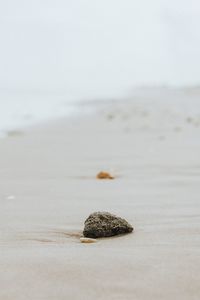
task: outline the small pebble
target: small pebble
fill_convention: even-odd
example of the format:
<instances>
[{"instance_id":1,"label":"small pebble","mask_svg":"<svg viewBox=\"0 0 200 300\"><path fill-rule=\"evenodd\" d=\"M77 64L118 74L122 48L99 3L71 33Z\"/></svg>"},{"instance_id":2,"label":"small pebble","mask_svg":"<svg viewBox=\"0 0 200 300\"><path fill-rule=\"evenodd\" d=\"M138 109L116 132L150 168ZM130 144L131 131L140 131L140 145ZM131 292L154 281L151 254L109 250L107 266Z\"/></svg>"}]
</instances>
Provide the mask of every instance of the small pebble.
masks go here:
<instances>
[{"instance_id":1,"label":"small pebble","mask_svg":"<svg viewBox=\"0 0 200 300\"><path fill-rule=\"evenodd\" d=\"M185 120L189 123L192 123L193 122L193 118L191 117L189 117Z\"/></svg>"},{"instance_id":2,"label":"small pebble","mask_svg":"<svg viewBox=\"0 0 200 300\"><path fill-rule=\"evenodd\" d=\"M7 136L10 137L22 136L23 134L23 132L19 130L11 130L7 131Z\"/></svg>"},{"instance_id":3,"label":"small pebble","mask_svg":"<svg viewBox=\"0 0 200 300\"><path fill-rule=\"evenodd\" d=\"M80 239L81 243L93 243L97 242L97 240L92 238L88 238L82 237Z\"/></svg>"},{"instance_id":4,"label":"small pebble","mask_svg":"<svg viewBox=\"0 0 200 300\"><path fill-rule=\"evenodd\" d=\"M114 176L113 176L107 172L102 171L98 173L96 177L98 179L114 179Z\"/></svg>"},{"instance_id":5,"label":"small pebble","mask_svg":"<svg viewBox=\"0 0 200 300\"><path fill-rule=\"evenodd\" d=\"M179 132L183 129L179 126L175 126L177 127L174 127L174 131Z\"/></svg>"},{"instance_id":6,"label":"small pebble","mask_svg":"<svg viewBox=\"0 0 200 300\"><path fill-rule=\"evenodd\" d=\"M114 119L115 116L112 114L108 114L107 117L108 120L110 120Z\"/></svg>"}]
</instances>

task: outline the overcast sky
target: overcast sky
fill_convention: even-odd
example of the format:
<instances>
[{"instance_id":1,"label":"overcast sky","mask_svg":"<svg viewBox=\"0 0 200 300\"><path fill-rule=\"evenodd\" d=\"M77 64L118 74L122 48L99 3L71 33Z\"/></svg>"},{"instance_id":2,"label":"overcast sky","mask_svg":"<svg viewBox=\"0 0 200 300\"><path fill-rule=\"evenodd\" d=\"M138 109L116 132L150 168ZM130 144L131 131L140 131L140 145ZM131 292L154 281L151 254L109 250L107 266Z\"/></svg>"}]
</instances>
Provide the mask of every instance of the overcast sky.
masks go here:
<instances>
[{"instance_id":1,"label":"overcast sky","mask_svg":"<svg viewBox=\"0 0 200 300\"><path fill-rule=\"evenodd\" d=\"M200 24L200 7L199 0L167 0L74 0L0 0L0 89L55 91L63 91L86 95L100 95L108 92L125 90L137 85L166 84L197 84L200 80L200 36L199 32Z\"/></svg>"}]
</instances>

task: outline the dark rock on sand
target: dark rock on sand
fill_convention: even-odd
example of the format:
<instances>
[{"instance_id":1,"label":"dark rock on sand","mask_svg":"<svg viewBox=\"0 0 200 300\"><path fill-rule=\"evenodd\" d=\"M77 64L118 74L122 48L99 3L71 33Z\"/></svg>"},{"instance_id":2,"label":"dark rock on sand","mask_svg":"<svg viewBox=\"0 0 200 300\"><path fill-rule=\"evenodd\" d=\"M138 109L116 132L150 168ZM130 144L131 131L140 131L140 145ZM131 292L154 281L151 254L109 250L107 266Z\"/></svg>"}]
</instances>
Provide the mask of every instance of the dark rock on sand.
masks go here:
<instances>
[{"instance_id":1,"label":"dark rock on sand","mask_svg":"<svg viewBox=\"0 0 200 300\"><path fill-rule=\"evenodd\" d=\"M133 230L133 228L126 220L116 216L107 212L96 212L94 213L93 213L86 219L83 234L86 237L92 238L109 237L113 236L127 233L131 233Z\"/></svg>"}]
</instances>

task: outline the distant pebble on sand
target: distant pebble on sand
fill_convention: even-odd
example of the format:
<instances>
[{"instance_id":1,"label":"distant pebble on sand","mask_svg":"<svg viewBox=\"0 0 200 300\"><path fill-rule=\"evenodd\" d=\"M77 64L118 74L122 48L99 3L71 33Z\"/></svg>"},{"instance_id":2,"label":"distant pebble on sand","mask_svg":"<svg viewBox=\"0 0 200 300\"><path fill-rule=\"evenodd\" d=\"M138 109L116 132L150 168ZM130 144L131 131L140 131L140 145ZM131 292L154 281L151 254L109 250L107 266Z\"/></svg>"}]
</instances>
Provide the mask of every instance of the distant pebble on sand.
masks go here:
<instances>
[{"instance_id":1,"label":"distant pebble on sand","mask_svg":"<svg viewBox=\"0 0 200 300\"><path fill-rule=\"evenodd\" d=\"M115 177L111 175L111 174L107 172L102 171L100 172L96 175L97 180L98 179L114 179Z\"/></svg>"},{"instance_id":2,"label":"distant pebble on sand","mask_svg":"<svg viewBox=\"0 0 200 300\"><path fill-rule=\"evenodd\" d=\"M13 137L22 136L24 134L23 131L17 130L10 130L8 131L7 132L7 136L9 137Z\"/></svg>"},{"instance_id":3,"label":"distant pebble on sand","mask_svg":"<svg viewBox=\"0 0 200 300\"><path fill-rule=\"evenodd\" d=\"M182 128L180 126L176 126L175 128L174 126L174 131L178 132L182 131Z\"/></svg>"},{"instance_id":4,"label":"distant pebble on sand","mask_svg":"<svg viewBox=\"0 0 200 300\"><path fill-rule=\"evenodd\" d=\"M191 117L187 117L186 119L187 123L192 123L193 122L193 118Z\"/></svg>"}]
</instances>

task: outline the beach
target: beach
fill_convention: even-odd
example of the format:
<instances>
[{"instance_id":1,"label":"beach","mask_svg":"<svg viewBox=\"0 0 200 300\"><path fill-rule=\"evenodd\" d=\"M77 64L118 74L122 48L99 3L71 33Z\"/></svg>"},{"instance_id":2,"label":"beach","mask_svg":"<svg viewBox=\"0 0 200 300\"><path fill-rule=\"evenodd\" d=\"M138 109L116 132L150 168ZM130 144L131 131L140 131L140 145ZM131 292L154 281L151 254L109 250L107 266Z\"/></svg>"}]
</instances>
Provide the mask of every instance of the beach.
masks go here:
<instances>
[{"instance_id":1,"label":"beach","mask_svg":"<svg viewBox=\"0 0 200 300\"><path fill-rule=\"evenodd\" d=\"M138 92L127 100L104 101L82 104L85 110L92 105L94 112L51 121L15 132L0 140L0 202L1 206L0 231L0 300L62 300L66 299L83 300L97 299L108 300L127 300L132 299L141 300L170 299L193 300L200 298L199 282L200 256L200 207L199 203L200 149L200 120L199 89L172 90L164 89L156 90L148 89L144 92ZM118 237L99 239L96 243L84 244L80 243L85 220L89 214L96 211L108 211L126 219L135 228L133 233ZM101 171L107 171L114 175L114 180L98 180L95 175Z\"/></svg>"}]
</instances>

